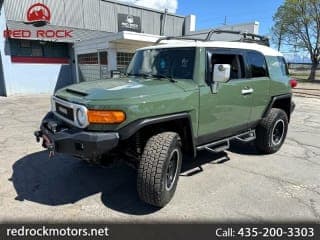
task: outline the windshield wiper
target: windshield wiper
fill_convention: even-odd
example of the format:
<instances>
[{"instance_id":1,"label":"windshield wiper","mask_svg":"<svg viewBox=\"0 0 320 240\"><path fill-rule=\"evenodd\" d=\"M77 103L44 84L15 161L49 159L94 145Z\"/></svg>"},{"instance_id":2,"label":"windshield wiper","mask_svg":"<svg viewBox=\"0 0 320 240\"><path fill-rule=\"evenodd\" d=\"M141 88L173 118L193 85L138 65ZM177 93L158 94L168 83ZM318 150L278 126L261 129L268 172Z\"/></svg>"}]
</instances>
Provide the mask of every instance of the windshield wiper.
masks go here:
<instances>
[{"instance_id":1,"label":"windshield wiper","mask_svg":"<svg viewBox=\"0 0 320 240\"><path fill-rule=\"evenodd\" d=\"M172 82L176 82L178 81L172 78L174 77L170 76L169 76L161 74L157 74L155 75L151 75L156 78L167 79L171 81Z\"/></svg>"},{"instance_id":2,"label":"windshield wiper","mask_svg":"<svg viewBox=\"0 0 320 240\"><path fill-rule=\"evenodd\" d=\"M126 77L131 76L142 76L140 74L126 73L125 75Z\"/></svg>"},{"instance_id":3,"label":"windshield wiper","mask_svg":"<svg viewBox=\"0 0 320 240\"><path fill-rule=\"evenodd\" d=\"M150 73L151 74L147 73L127 73L126 76L132 76L139 77L150 78L154 76Z\"/></svg>"},{"instance_id":4,"label":"windshield wiper","mask_svg":"<svg viewBox=\"0 0 320 240\"><path fill-rule=\"evenodd\" d=\"M126 75L129 76L141 76L145 78L151 78L166 79L170 80L172 82L176 82L178 81L172 78L174 77L170 76L169 76L161 74L144 73L135 74L131 73L130 73Z\"/></svg>"}]
</instances>

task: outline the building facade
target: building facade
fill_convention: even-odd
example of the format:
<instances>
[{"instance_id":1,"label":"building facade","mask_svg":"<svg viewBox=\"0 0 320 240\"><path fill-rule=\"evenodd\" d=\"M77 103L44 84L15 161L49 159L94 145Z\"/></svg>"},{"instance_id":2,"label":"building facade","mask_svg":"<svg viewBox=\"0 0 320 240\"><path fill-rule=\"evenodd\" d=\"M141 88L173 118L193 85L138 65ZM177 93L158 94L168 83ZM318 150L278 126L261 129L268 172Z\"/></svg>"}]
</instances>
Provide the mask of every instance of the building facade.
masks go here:
<instances>
[{"instance_id":1,"label":"building facade","mask_svg":"<svg viewBox=\"0 0 320 240\"><path fill-rule=\"evenodd\" d=\"M200 37L208 31L195 32L196 19L194 15L184 16L171 14L166 11L160 11L110 0L4 0L0 18L0 26L3 36L0 40L1 57L0 66L0 96L19 94L42 93L51 93L67 85L80 82L111 78L114 72L120 72L125 70L133 55L134 51L138 48L154 44L162 36L175 36L196 35ZM257 33L256 23L227 27L240 29L245 31Z\"/></svg>"}]
</instances>

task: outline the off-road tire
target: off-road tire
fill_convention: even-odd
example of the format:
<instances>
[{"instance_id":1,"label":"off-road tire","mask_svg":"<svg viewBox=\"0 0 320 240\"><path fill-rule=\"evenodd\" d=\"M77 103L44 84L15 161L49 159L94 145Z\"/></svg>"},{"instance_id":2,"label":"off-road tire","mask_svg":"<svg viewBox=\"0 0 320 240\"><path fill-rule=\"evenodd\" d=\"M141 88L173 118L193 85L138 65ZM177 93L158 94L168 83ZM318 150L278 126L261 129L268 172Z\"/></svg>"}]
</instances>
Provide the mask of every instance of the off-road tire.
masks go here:
<instances>
[{"instance_id":1,"label":"off-road tire","mask_svg":"<svg viewBox=\"0 0 320 240\"><path fill-rule=\"evenodd\" d=\"M137 180L137 190L141 200L151 205L158 207L163 207L171 200L175 192L180 172L181 171L182 157L180 138L178 134L174 132L164 132L153 136L148 140L145 147L139 164ZM177 155L177 161L175 173L175 178L171 181L167 181L167 172L170 160L173 155ZM167 182L172 182L170 189L167 188Z\"/></svg>"},{"instance_id":2,"label":"off-road tire","mask_svg":"<svg viewBox=\"0 0 320 240\"><path fill-rule=\"evenodd\" d=\"M276 152L280 149L284 142L287 134L288 126L288 117L287 115L282 109L272 108L268 115L264 118L263 118L259 124L256 129L256 138L257 136L255 143L257 149L260 153L267 154L271 154ZM275 129L280 123L281 127L283 124L283 133L281 139L279 139L276 143L278 144L275 144L274 135Z\"/></svg>"}]
</instances>

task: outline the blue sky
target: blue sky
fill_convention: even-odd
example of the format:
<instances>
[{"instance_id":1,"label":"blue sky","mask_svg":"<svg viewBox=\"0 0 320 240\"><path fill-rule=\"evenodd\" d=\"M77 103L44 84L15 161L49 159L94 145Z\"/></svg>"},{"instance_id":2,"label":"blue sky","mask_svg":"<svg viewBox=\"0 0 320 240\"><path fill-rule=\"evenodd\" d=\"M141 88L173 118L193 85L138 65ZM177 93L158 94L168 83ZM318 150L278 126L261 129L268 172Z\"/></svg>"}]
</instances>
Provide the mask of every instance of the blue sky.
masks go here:
<instances>
[{"instance_id":1,"label":"blue sky","mask_svg":"<svg viewBox=\"0 0 320 240\"><path fill-rule=\"evenodd\" d=\"M216 27L221 25L224 21L225 16L227 16L227 24L231 24L244 23L249 22L256 21L260 22L260 34L268 35L273 24L273 16L277 9L284 1L282 0L227 0L223 1L201 0L196 1L188 0L179 0L178 5L177 14L186 15L191 14L195 14L197 17L197 30L206 29L212 27Z\"/></svg>"}]
</instances>

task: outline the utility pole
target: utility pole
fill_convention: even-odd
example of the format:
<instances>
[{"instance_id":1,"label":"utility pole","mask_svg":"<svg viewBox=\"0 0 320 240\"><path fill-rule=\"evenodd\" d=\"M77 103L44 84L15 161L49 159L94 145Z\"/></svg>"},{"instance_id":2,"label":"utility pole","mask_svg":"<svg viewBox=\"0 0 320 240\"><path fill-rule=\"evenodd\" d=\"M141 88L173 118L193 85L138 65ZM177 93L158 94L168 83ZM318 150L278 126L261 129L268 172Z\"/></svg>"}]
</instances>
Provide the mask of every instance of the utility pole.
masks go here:
<instances>
[{"instance_id":1,"label":"utility pole","mask_svg":"<svg viewBox=\"0 0 320 240\"><path fill-rule=\"evenodd\" d=\"M227 16L225 16L224 20L224 24L222 25L227 25Z\"/></svg>"}]
</instances>

